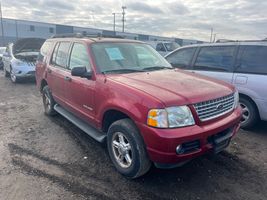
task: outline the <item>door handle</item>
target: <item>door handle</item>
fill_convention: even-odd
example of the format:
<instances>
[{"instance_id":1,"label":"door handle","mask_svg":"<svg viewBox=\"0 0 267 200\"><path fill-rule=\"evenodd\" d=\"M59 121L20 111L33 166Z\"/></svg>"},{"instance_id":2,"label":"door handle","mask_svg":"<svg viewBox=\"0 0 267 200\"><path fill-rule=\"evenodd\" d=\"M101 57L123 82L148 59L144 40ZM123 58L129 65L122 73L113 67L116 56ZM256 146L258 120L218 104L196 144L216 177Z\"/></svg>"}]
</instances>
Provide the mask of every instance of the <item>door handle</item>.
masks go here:
<instances>
[{"instance_id":1,"label":"door handle","mask_svg":"<svg viewBox=\"0 0 267 200\"><path fill-rule=\"evenodd\" d=\"M47 72L51 74L52 72L53 71L49 68L48 67Z\"/></svg>"},{"instance_id":2,"label":"door handle","mask_svg":"<svg viewBox=\"0 0 267 200\"><path fill-rule=\"evenodd\" d=\"M71 77L65 76L67 77L64 77L65 82L66 81L70 81L69 82L72 80Z\"/></svg>"}]
</instances>

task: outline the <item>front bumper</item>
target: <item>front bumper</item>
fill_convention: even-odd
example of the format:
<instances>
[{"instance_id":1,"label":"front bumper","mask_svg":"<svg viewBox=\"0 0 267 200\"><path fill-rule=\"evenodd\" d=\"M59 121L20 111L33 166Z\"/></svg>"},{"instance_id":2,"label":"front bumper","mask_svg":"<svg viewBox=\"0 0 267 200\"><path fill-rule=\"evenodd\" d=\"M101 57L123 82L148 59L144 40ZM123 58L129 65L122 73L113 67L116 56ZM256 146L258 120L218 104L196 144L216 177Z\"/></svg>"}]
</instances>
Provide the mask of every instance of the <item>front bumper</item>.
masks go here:
<instances>
[{"instance_id":1,"label":"front bumper","mask_svg":"<svg viewBox=\"0 0 267 200\"><path fill-rule=\"evenodd\" d=\"M21 73L15 73L16 78L19 79L35 79L35 71L30 71L32 72L28 72L24 73L25 72Z\"/></svg>"},{"instance_id":2,"label":"front bumper","mask_svg":"<svg viewBox=\"0 0 267 200\"><path fill-rule=\"evenodd\" d=\"M157 164L158 166L165 165L175 165L178 163L185 162L194 158L202 155L208 152L215 151L215 153L220 151L228 145L231 139L238 131L240 127L240 121L242 113L241 108L239 107L229 115L215 122L209 124L203 125L196 125L187 127L171 129L161 129L150 127L146 125L142 124L137 124L141 132L145 142L150 160ZM185 151L177 154L177 146L184 144L193 147L192 151ZM221 139L219 139L223 137L226 139L223 142Z\"/></svg>"}]
</instances>

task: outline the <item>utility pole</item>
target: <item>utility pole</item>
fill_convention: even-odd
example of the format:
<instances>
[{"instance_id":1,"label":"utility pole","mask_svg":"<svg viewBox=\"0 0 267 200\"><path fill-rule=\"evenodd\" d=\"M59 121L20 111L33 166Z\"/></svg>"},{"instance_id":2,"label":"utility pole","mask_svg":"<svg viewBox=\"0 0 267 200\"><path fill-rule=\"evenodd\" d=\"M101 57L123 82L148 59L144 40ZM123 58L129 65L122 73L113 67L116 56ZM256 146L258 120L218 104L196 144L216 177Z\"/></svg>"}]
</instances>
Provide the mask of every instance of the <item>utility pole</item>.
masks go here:
<instances>
[{"instance_id":1,"label":"utility pole","mask_svg":"<svg viewBox=\"0 0 267 200\"><path fill-rule=\"evenodd\" d=\"M4 31L3 23L3 19L1 18L3 18L2 11L2 5L0 1L0 10L1 24L2 40L2 46L6 45L5 44Z\"/></svg>"},{"instance_id":2,"label":"utility pole","mask_svg":"<svg viewBox=\"0 0 267 200\"><path fill-rule=\"evenodd\" d=\"M114 35L115 37L116 29L116 13L112 13L113 15L113 27Z\"/></svg>"},{"instance_id":3,"label":"utility pole","mask_svg":"<svg viewBox=\"0 0 267 200\"><path fill-rule=\"evenodd\" d=\"M122 6L122 11L123 9L122 14L122 32L124 32L125 26L125 20L126 22L125 18L125 13L126 15L125 10L127 7L126 6Z\"/></svg>"},{"instance_id":4,"label":"utility pole","mask_svg":"<svg viewBox=\"0 0 267 200\"><path fill-rule=\"evenodd\" d=\"M211 28L210 43L212 42L213 34L213 28Z\"/></svg>"}]
</instances>

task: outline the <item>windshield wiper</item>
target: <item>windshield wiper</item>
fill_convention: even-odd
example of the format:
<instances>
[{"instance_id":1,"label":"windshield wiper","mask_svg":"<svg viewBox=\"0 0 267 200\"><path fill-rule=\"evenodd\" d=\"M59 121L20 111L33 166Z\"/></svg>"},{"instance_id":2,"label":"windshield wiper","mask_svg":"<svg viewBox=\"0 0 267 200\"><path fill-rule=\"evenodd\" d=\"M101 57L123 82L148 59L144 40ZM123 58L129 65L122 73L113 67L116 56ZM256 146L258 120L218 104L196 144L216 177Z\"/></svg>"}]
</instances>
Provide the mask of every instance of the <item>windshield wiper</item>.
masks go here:
<instances>
[{"instance_id":1,"label":"windshield wiper","mask_svg":"<svg viewBox=\"0 0 267 200\"><path fill-rule=\"evenodd\" d=\"M144 72L144 70L140 69L136 69L124 68L126 69L121 69L107 70L102 72L103 74L114 73L129 73L140 72Z\"/></svg>"},{"instance_id":2,"label":"windshield wiper","mask_svg":"<svg viewBox=\"0 0 267 200\"><path fill-rule=\"evenodd\" d=\"M174 69L172 67L160 66L153 66L151 67L143 68L144 71L151 71L156 70L169 69Z\"/></svg>"}]
</instances>

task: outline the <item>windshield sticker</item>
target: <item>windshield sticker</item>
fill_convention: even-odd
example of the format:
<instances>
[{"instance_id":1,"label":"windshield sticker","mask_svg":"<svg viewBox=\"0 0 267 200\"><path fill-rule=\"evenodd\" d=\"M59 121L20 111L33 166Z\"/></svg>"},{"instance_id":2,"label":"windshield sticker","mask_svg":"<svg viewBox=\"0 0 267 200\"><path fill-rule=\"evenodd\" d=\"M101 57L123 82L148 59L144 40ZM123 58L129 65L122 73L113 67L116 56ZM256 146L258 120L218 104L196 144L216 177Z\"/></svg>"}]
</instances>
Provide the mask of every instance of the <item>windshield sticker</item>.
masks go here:
<instances>
[{"instance_id":1,"label":"windshield sticker","mask_svg":"<svg viewBox=\"0 0 267 200\"><path fill-rule=\"evenodd\" d=\"M105 48L105 50L107 53L111 61L112 60L123 60L124 58L119 49L120 48Z\"/></svg>"}]
</instances>

